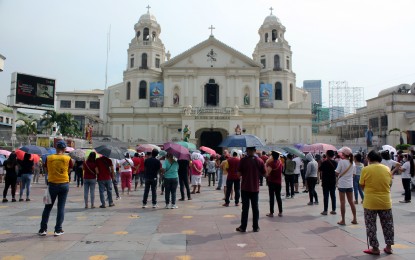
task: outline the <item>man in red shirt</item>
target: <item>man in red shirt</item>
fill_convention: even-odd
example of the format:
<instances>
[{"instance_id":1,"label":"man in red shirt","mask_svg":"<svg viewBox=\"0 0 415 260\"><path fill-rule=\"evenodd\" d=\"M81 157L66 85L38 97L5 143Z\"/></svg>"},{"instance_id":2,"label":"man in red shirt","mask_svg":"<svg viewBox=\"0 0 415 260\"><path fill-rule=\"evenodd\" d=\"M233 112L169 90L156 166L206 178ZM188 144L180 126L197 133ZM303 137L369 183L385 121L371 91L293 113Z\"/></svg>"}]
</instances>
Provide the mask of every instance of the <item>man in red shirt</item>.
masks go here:
<instances>
[{"instance_id":1,"label":"man in red shirt","mask_svg":"<svg viewBox=\"0 0 415 260\"><path fill-rule=\"evenodd\" d=\"M257 233L260 229L258 224L259 216L258 198L259 192L259 180L261 175L265 176L266 171L263 161L255 155L256 150L255 147L246 147L247 156L241 159L238 168L238 172L242 179L241 186L242 206L241 225L235 230L241 232L246 232L250 204L252 205L253 219L253 231Z\"/></svg>"},{"instance_id":2,"label":"man in red shirt","mask_svg":"<svg viewBox=\"0 0 415 260\"><path fill-rule=\"evenodd\" d=\"M140 159L140 154L137 152L136 152L131 160L133 161L134 165L132 171L132 180L133 180L135 185L135 189L133 190L136 190L138 185L139 178L138 174L139 172L139 168L142 163L143 165L141 158Z\"/></svg>"},{"instance_id":3,"label":"man in red shirt","mask_svg":"<svg viewBox=\"0 0 415 260\"><path fill-rule=\"evenodd\" d=\"M225 166L225 168L228 173L226 183L226 188L225 203L222 205L228 208L230 201L229 199L230 197L233 185L234 190L235 202L235 206L239 206L240 192L240 176L238 172L238 168L240 160L238 153L236 150L232 150L232 157L227 159L227 166Z\"/></svg>"},{"instance_id":4,"label":"man in red shirt","mask_svg":"<svg viewBox=\"0 0 415 260\"><path fill-rule=\"evenodd\" d=\"M97 179L99 187L99 192L101 204L100 208L106 208L105 203L105 198L104 193L106 189L107 192L108 199L109 205L109 207L115 206L113 202L112 195L112 178L113 180L115 176L114 173L114 168L112 162L112 160L104 156L101 157L96 159L96 167L98 168L98 172Z\"/></svg>"},{"instance_id":5,"label":"man in red shirt","mask_svg":"<svg viewBox=\"0 0 415 260\"><path fill-rule=\"evenodd\" d=\"M267 161L269 157L267 155L265 151L262 151L262 154L260 158L261 158L264 163L264 165ZM260 178L260 186L263 186L263 181L264 177L262 175Z\"/></svg>"}]
</instances>

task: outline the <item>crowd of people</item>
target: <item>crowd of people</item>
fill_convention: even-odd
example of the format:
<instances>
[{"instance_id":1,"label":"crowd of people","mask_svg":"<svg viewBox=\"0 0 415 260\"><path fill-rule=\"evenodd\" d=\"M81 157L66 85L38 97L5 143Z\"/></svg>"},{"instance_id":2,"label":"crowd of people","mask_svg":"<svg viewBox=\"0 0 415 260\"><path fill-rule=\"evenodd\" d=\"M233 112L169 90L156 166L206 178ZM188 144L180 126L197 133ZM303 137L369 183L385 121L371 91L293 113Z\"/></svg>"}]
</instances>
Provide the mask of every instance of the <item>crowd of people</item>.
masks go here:
<instances>
[{"instance_id":1,"label":"crowd of people","mask_svg":"<svg viewBox=\"0 0 415 260\"><path fill-rule=\"evenodd\" d=\"M160 156L157 148L147 153L137 153L131 158L128 152L122 160L111 159L104 156L98 157L95 152L91 152L85 161L74 161L65 153L66 143L60 140L56 146L57 153L49 156L40 169L34 170L40 163L35 164L27 152L22 160L17 159L16 153L12 152L8 159L3 164L5 172L5 185L3 195L3 202L8 202L7 193L11 187L12 201L16 201L16 186L20 183L19 202L26 193L26 201L30 201L30 187L34 174L44 171L47 175L49 203L45 203L39 235L45 236L50 212L57 199L58 209L54 235L58 236L64 233L62 227L66 199L69 190L70 172L74 170L78 188L83 186L85 208L95 208L95 187L98 182L100 204L99 208L114 207L112 190L117 200L127 192L127 196L140 185L144 190L142 198L142 208L147 208L151 188L151 208L158 208L158 186L164 199L166 209L177 209L177 188L180 192L179 201L192 200L192 196L202 192L203 177L207 177L207 186L212 186L224 192L223 207L229 207L232 199L236 207L242 204L241 224L235 230L246 233L249 209L252 208L252 227L254 232L260 231L258 198L260 186L267 185L269 196L269 210L266 217L283 216L283 199L294 199L299 192L299 185L302 180L303 192L309 195L308 207L319 205L319 193L315 186L322 184L323 210L320 215L337 214L337 206L336 189L338 193L340 208L340 219L337 225L346 225L346 200L352 214L351 224L358 224L355 205L361 203L364 209L364 218L370 249L363 251L368 254L380 254L379 243L376 237L376 216L380 217L386 245L384 252L391 254L394 241L394 231L390 190L394 174L401 174L404 198L401 203L411 203L411 177L415 177L413 155L400 152L395 155L385 151L372 151L367 154L353 153L349 147L343 147L337 151L329 150L324 154L307 154L305 158L276 151L257 153L255 147L247 147L244 155L241 150L224 150L223 155L209 156L198 153L193 153L190 160L178 160L170 153ZM283 179L285 183L285 195L281 194ZM278 214L273 208L277 200ZM121 195L117 189L121 182ZM329 199L331 207L329 212Z\"/></svg>"}]
</instances>

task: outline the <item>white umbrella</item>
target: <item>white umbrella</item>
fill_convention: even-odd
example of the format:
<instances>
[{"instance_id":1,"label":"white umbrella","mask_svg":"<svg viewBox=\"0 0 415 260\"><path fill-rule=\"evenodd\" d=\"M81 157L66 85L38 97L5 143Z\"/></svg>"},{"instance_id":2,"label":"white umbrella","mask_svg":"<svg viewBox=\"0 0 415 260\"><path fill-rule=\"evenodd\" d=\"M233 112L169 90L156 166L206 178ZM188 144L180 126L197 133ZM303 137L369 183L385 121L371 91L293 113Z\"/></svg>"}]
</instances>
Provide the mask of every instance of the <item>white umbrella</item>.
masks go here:
<instances>
[{"instance_id":1,"label":"white umbrella","mask_svg":"<svg viewBox=\"0 0 415 260\"><path fill-rule=\"evenodd\" d=\"M395 148L390 145L383 145L382 148L382 150L386 150L390 152L388 153L390 153L394 152L392 153L397 154L397 152Z\"/></svg>"}]
</instances>

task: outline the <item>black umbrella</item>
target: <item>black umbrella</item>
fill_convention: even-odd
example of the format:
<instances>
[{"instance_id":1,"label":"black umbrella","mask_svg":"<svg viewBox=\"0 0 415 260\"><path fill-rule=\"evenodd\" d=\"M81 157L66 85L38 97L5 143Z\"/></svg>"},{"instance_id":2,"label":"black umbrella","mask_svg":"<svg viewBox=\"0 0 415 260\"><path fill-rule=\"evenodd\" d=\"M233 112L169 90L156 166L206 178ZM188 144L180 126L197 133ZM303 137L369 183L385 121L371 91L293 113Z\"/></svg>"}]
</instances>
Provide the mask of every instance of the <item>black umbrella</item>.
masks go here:
<instances>
[{"instance_id":1,"label":"black umbrella","mask_svg":"<svg viewBox=\"0 0 415 260\"><path fill-rule=\"evenodd\" d=\"M105 145L101 145L101 146L94 148L96 152L106 157L114 159L118 159L120 160L125 158L125 152L127 152L120 149L121 148Z\"/></svg>"},{"instance_id":2,"label":"black umbrella","mask_svg":"<svg viewBox=\"0 0 415 260\"><path fill-rule=\"evenodd\" d=\"M46 150L46 148L40 146L32 145L27 145L19 148L19 150L23 151L27 153L40 155L40 156L48 154L50 154L49 151Z\"/></svg>"}]
</instances>

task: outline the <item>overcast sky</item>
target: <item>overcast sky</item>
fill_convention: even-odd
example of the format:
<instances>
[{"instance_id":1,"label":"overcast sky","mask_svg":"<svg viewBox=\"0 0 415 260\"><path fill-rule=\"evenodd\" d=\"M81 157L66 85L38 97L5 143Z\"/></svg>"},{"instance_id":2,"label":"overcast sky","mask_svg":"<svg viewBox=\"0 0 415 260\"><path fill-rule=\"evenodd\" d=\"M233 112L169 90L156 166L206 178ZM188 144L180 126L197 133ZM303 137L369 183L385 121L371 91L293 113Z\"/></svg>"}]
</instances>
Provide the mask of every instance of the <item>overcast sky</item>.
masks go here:
<instances>
[{"instance_id":1,"label":"overcast sky","mask_svg":"<svg viewBox=\"0 0 415 260\"><path fill-rule=\"evenodd\" d=\"M0 87L3 92L0 101L5 104L13 71L57 79L57 91L104 89L107 34L111 26L111 34L108 73L108 86L122 82L123 71L126 67L128 44L134 36L134 27L141 15L147 12L146 6L151 5L150 12L155 15L161 27L160 38L173 57L207 39L210 34L209 25L215 25L214 34L216 38L250 57L259 39L258 30L273 6L275 14L286 28L285 38L291 46L293 54L292 70L297 74L297 86L302 88L303 80L319 79L323 81L323 105L328 106L328 81L347 81L350 87L364 87L365 99L373 98L383 89L403 83L415 83L415 0L256 0L211 0L207 1L189 0L74 0L68 1L46 0L0 0L0 54L6 57L5 69L0 75Z\"/></svg>"}]
</instances>

